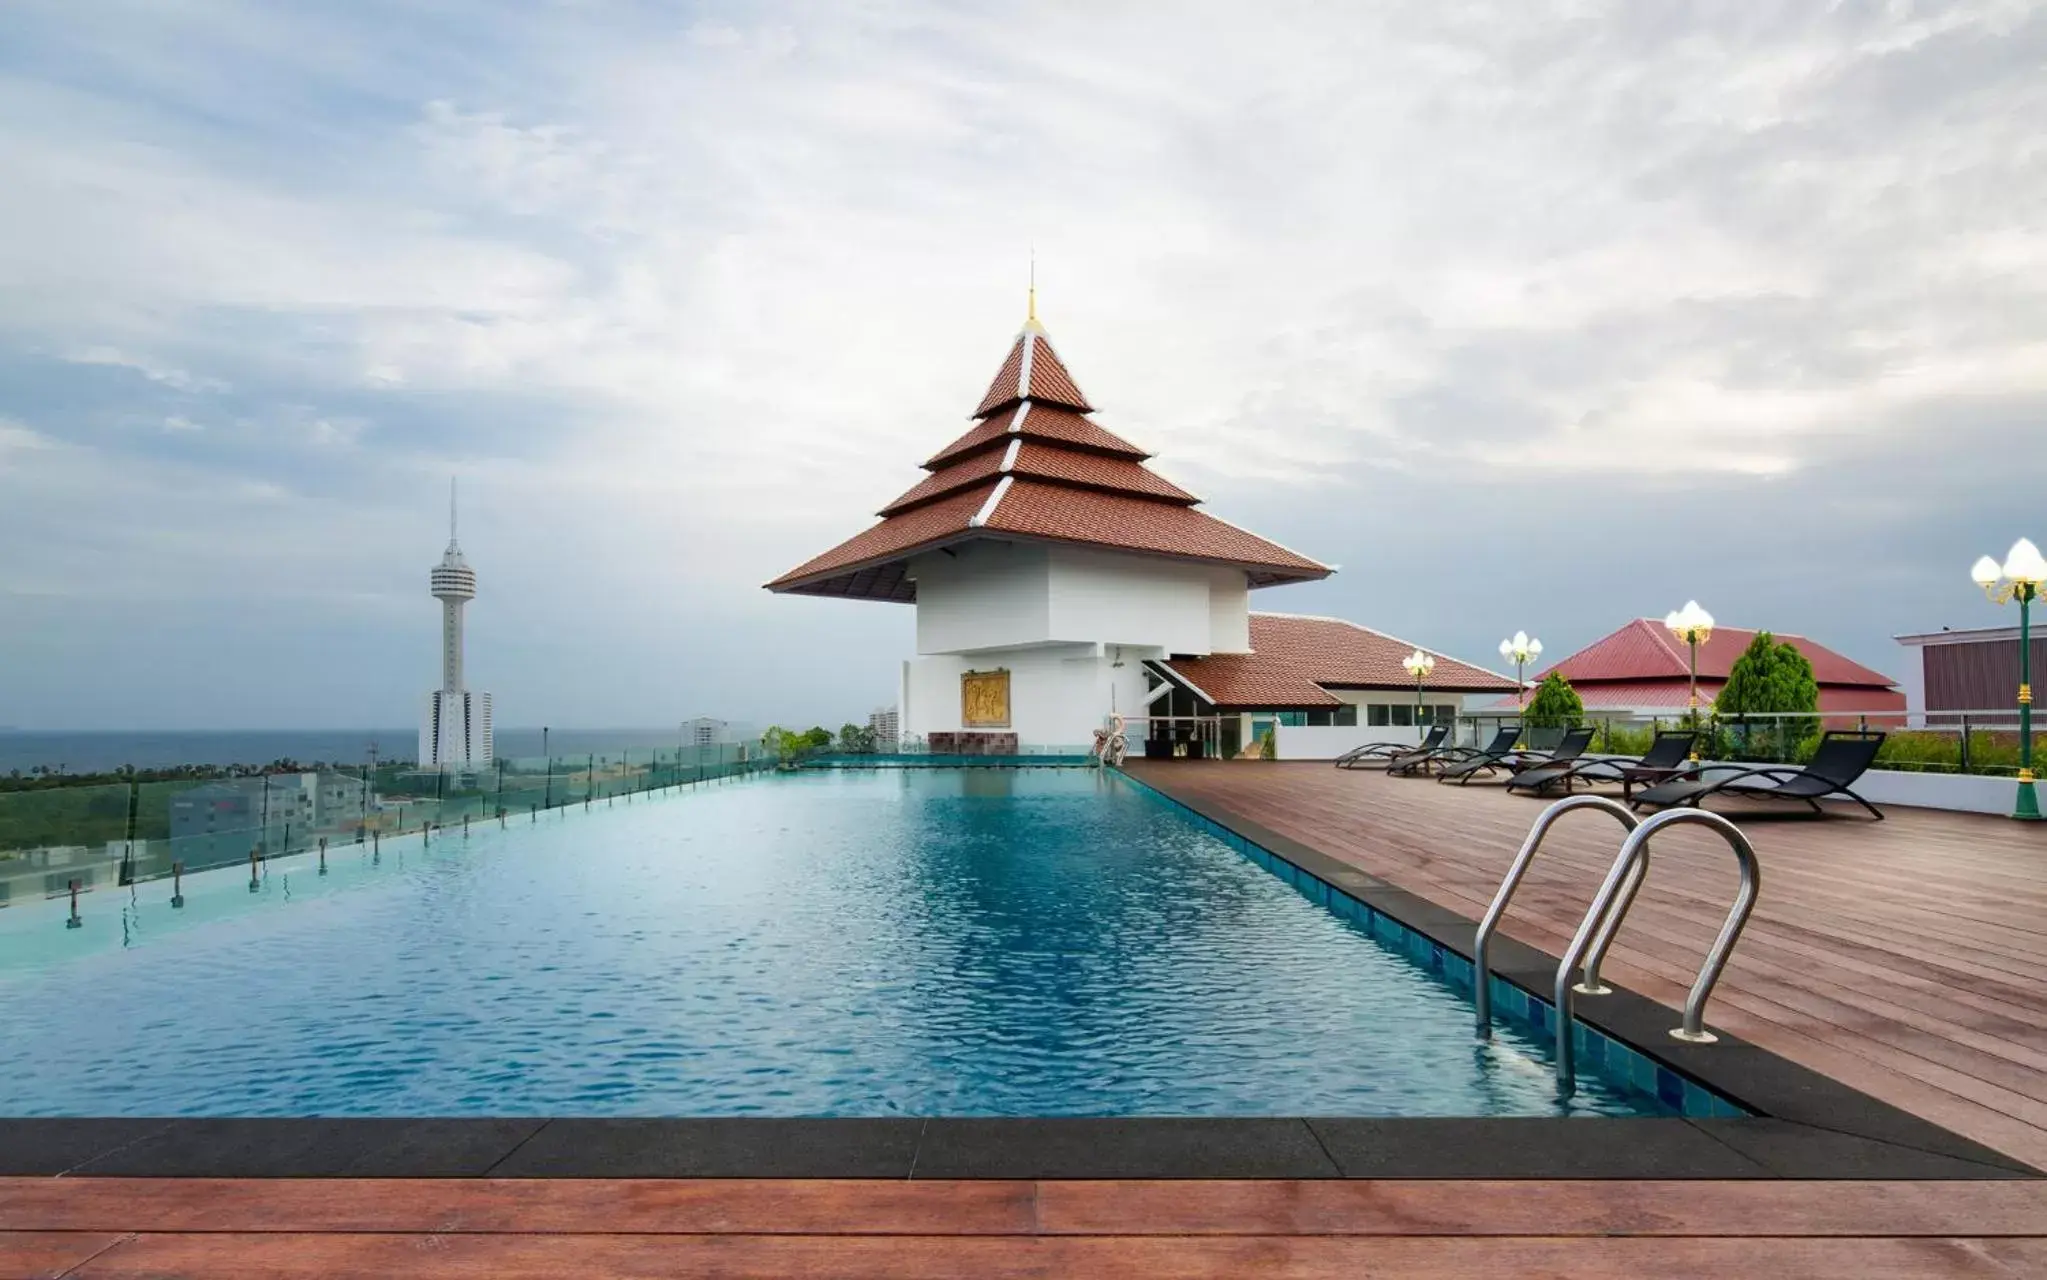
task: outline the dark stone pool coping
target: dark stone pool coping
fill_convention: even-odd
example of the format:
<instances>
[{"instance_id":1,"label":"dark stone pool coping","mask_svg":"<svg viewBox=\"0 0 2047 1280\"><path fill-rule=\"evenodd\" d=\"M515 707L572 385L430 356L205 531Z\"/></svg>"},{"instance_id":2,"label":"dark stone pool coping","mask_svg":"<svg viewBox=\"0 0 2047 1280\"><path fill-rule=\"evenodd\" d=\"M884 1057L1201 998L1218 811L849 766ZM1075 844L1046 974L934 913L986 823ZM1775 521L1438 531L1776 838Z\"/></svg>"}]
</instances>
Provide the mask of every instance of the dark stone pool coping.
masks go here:
<instances>
[{"instance_id":1,"label":"dark stone pool coping","mask_svg":"<svg viewBox=\"0 0 2047 1280\"><path fill-rule=\"evenodd\" d=\"M1580 1018L1755 1112L1752 1118L964 1118L794 1119L768 1118L0 1118L0 1176L256 1177L1250 1179L1415 1178L1564 1179L2003 1179L2041 1176L2038 1170L1729 1035L1710 1048L1670 1040L1671 1010L1619 989L1580 1011ZM1181 798L1147 779L1143 784L1468 958L1475 922L1221 808ZM1550 983L1555 961L1503 937L1494 943L1500 974L1538 994Z\"/></svg>"}]
</instances>

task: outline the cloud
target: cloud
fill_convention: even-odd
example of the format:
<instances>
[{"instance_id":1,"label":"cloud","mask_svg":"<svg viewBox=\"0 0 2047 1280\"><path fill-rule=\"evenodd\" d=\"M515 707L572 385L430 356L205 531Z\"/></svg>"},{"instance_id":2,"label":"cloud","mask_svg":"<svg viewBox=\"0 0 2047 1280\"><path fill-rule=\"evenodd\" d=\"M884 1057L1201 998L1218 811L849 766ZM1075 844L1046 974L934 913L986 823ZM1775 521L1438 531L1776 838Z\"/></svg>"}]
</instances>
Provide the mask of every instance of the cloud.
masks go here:
<instances>
[{"instance_id":1,"label":"cloud","mask_svg":"<svg viewBox=\"0 0 2047 1280\"><path fill-rule=\"evenodd\" d=\"M964 421L1018 321L1027 255L1036 247L1042 315L1102 416L1223 513L1348 569L1326 592L1362 621L1477 654L1545 609L1595 634L1629 611L1596 551L1484 618L1443 556L1444 528L1538 527L1565 547L1603 547L1629 518L1705 532L1690 544L1770 549L1790 499L1883 536L1898 575L1882 607L1800 625L1877 666L1896 665L1883 632L1946 617L1940 574L1965 535L1951 509L1898 499L1929 484L1973 519L2024 514L2025 470L1998 462L2029 446L2047 403L2047 180L2033 122L2047 117L2047 20L2033 3L1661 10L1609 3L1260 11L1195 3L1167 23L1145 5L721 4L684 13L634 3L266 6L213 0L183 6L23 4L1 90L0 409L76 503L92 503L95 474L136 504L115 553L49 501L14 512L10 530L146 593L205 546L246 567L251 549L317 547L320 571L409 600L447 473L466 476L485 588L472 638L509 722L634 717L650 701L488 622L578 627L673 682L675 713L840 719L888 695L908 624L895 611L757 598L757 583L858 529ZM1727 579L1714 611L1769 624L1808 603L1798 584ZM285 570L278 559L207 585L252 601ZM409 718L418 672L395 666L381 715ZM684 630L715 663L662 665ZM254 692L221 715L263 715Z\"/></svg>"}]
</instances>

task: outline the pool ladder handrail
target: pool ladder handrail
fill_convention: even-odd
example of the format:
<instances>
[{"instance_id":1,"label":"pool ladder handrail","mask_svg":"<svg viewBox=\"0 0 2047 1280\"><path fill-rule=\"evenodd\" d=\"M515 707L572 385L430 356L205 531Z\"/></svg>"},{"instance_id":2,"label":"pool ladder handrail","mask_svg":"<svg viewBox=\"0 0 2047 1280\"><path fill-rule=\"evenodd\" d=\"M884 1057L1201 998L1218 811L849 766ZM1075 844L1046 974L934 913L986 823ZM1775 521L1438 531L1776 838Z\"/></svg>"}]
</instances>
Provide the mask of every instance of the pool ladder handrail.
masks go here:
<instances>
[{"instance_id":1,"label":"pool ladder handrail","mask_svg":"<svg viewBox=\"0 0 2047 1280\"><path fill-rule=\"evenodd\" d=\"M1753 845L1735 824L1719 814L1695 808L1670 809L1642 820L1622 805L1603 797L1583 796L1559 800L1539 815L1479 927L1473 947L1474 993L1481 1038L1491 1034L1488 945L1517 887L1553 823L1573 809L1595 808L1613 815L1629 832L1557 968L1554 984L1556 1074L1560 1087L1567 1091L1574 1087L1573 994L1602 995L1612 991L1599 980L1599 968L1637 895L1649 868L1649 840L1664 827L1683 824L1705 825L1727 841L1737 860L1741 881L1734 901L1688 995L1681 1026L1670 1031L1672 1037L1694 1044L1712 1044L1718 1038L1703 1028L1704 1009L1753 909L1760 887L1760 872ZM1570 976L1582 966L1582 979L1574 985Z\"/></svg>"},{"instance_id":2,"label":"pool ladder handrail","mask_svg":"<svg viewBox=\"0 0 2047 1280\"><path fill-rule=\"evenodd\" d=\"M1492 1030L1489 945L1522 879L1554 823L1572 810L1591 809L1610 814L1631 834L1643 821L1630 809L1616 801L1601 796L1575 796L1552 803L1537 817L1477 929L1473 944L1474 990L1478 1036L1489 1039ZM1586 994L1607 994L1611 989L1599 983L1598 968L1646 870L1646 854L1627 884L1624 899L1610 927L1602 931L1585 962L1585 979L1577 989Z\"/></svg>"}]
</instances>

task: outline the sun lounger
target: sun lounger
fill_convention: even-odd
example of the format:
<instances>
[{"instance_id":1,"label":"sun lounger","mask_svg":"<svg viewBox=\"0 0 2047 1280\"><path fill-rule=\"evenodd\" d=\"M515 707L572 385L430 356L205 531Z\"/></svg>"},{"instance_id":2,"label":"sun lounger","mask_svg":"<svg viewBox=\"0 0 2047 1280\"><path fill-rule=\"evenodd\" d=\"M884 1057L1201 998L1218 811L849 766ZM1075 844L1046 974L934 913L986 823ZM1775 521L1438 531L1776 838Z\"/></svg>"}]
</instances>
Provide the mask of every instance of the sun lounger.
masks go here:
<instances>
[{"instance_id":1,"label":"sun lounger","mask_svg":"<svg viewBox=\"0 0 2047 1280\"><path fill-rule=\"evenodd\" d=\"M1393 758L1418 752L1427 752L1440 748L1448 737L1449 729L1448 724L1439 724L1432 727L1420 743L1372 743L1355 748L1338 757L1334 763L1338 768L1384 768Z\"/></svg>"},{"instance_id":2,"label":"sun lounger","mask_svg":"<svg viewBox=\"0 0 2047 1280\"><path fill-rule=\"evenodd\" d=\"M1747 767L1714 765L1707 773L1731 769L1717 777L1702 776L1665 782L1637 793L1630 803L1638 805L1702 807L1702 800L1711 795L1731 795L1745 798L1805 801L1816 812L1822 812L1819 799L1837 795L1852 799L1880 821L1885 815L1850 788L1873 763L1886 735L1880 732L1834 731L1825 733L1811 760L1801 768L1789 766Z\"/></svg>"}]
</instances>

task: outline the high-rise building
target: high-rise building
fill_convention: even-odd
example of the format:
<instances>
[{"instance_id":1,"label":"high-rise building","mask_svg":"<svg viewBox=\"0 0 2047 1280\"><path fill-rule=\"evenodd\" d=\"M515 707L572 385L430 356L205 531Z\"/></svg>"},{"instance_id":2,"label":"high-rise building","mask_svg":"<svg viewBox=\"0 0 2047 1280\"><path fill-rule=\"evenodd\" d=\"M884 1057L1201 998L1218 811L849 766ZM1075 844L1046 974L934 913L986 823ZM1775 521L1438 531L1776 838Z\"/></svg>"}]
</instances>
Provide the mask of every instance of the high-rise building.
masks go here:
<instances>
[{"instance_id":1,"label":"high-rise building","mask_svg":"<svg viewBox=\"0 0 2047 1280\"><path fill-rule=\"evenodd\" d=\"M875 738L877 745L885 749L893 747L899 741L899 712L897 707L889 706L876 709L869 714L868 727Z\"/></svg>"},{"instance_id":2,"label":"high-rise building","mask_svg":"<svg viewBox=\"0 0 2047 1280\"><path fill-rule=\"evenodd\" d=\"M470 768L488 765L494 758L490 694L468 692L464 682L463 608L476 594L476 576L464 558L457 542L455 487L451 479L450 502L450 540L441 560L430 572L430 593L443 604L441 688L428 696L420 730L419 761L422 768Z\"/></svg>"}]
</instances>

